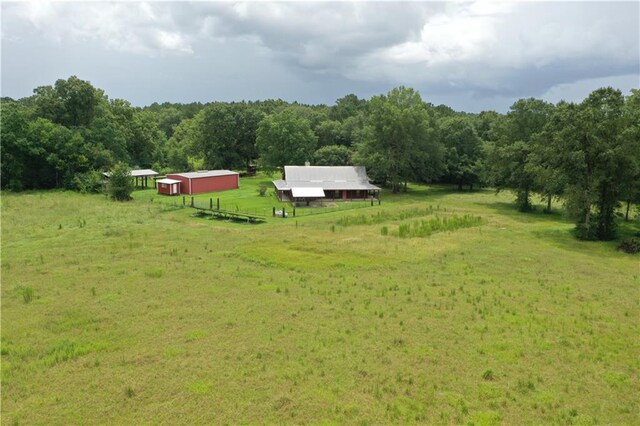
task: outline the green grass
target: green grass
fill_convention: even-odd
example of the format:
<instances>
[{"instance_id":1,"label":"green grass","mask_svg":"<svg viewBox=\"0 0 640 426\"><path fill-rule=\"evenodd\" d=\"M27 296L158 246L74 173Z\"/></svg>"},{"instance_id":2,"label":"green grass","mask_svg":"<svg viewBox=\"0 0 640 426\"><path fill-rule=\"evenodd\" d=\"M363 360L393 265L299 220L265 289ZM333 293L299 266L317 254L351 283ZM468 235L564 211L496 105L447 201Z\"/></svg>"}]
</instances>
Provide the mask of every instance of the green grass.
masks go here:
<instances>
[{"instance_id":1,"label":"green grass","mask_svg":"<svg viewBox=\"0 0 640 426\"><path fill-rule=\"evenodd\" d=\"M2 383L2 423L39 424L101 423L116 424L163 423L205 424L243 423L450 424L638 424L640 281L638 257L616 251L617 242L579 242L571 236L572 225L555 205L555 214L517 213L508 195L484 191L459 193L444 187L411 186L408 194L383 194L382 205L366 208L308 209L309 214L287 219L270 218L272 207L283 207L272 196L260 197L256 188L269 177L242 179L242 190L197 196L203 203L219 196L225 209L268 213L267 223L253 226L192 218L193 209L179 207L183 199L159 196L152 190L134 192L134 202L116 204L103 196L51 191L2 195ZM430 223L437 218L483 218L472 227L450 226L425 238L394 238L400 224ZM623 224L624 236L638 232L638 222Z\"/></svg>"}]
</instances>

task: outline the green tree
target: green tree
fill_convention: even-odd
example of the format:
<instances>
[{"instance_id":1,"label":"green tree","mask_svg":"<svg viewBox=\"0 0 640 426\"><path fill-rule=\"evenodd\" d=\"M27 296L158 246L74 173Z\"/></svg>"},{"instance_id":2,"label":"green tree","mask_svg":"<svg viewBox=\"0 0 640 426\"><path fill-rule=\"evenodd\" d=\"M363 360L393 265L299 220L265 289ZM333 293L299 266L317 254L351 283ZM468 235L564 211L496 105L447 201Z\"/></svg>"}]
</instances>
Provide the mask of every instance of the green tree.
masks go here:
<instances>
[{"instance_id":1,"label":"green tree","mask_svg":"<svg viewBox=\"0 0 640 426\"><path fill-rule=\"evenodd\" d=\"M359 112L366 108L366 101L360 99L354 94L349 94L337 100L336 99L336 104L330 108L329 117L332 120L338 121L342 122L350 117L356 116Z\"/></svg>"},{"instance_id":2,"label":"green tree","mask_svg":"<svg viewBox=\"0 0 640 426\"><path fill-rule=\"evenodd\" d=\"M127 135L127 150L131 159L132 163L142 167L151 167L154 162L157 158L162 156L162 150L166 141L166 136L159 128L157 124L157 120L154 113L150 111L135 111L131 120L128 124Z\"/></svg>"},{"instance_id":3,"label":"green tree","mask_svg":"<svg viewBox=\"0 0 640 426\"><path fill-rule=\"evenodd\" d=\"M48 119L53 122L68 127L90 126L98 111L98 107L101 102L106 103L106 98L102 90L96 89L87 81L82 80L75 76L71 76L67 80L61 79L57 80L54 86L44 86L34 89L35 97L34 101L36 114L40 117Z\"/></svg>"},{"instance_id":4,"label":"green tree","mask_svg":"<svg viewBox=\"0 0 640 426\"><path fill-rule=\"evenodd\" d=\"M127 201L132 199L131 194L135 188L131 176L130 167L126 164L121 162L114 166L109 177L107 188L107 191L111 198L117 201Z\"/></svg>"},{"instance_id":5,"label":"green tree","mask_svg":"<svg viewBox=\"0 0 640 426\"><path fill-rule=\"evenodd\" d=\"M400 87L392 90L385 96L374 97L370 102L367 128L358 133L359 141L353 162L365 164L375 179L381 179L389 183L393 192L399 192L409 179L426 180L438 174L441 168L441 146L436 138L433 120L429 113L418 92L410 88Z\"/></svg>"},{"instance_id":6,"label":"green tree","mask_svg":"<svg viewBox=\"0 0 640 426\"><path fill-rule=\"evenodd\" d=\"M563 103L558 106L551 123L553 141L550 156L567 177L566 201L568 209L577 220L576 233L579 239L591 239L608 240L614 238L616 233L615 211L624 183L634 171L632 152L634 147L623 136L624 122L623 117L624 99L620 91L612 88L603 88L594 91L579 105Z\"/></svg>"},{"instance_id":7,"label":"green tree","mask_svg":"<svg viewBox=\"0 0 640 426\"><path fill-rule=\"evenodd\" d=\"M350 164L350 153L347 147L340 145L328 145L316 150L314 156L315 164L321 166L345 166Z\"/></svg>"},{"instance_id":8,"label":"green tree","mask_svg":"<svg viewBox=\"0 0 640 426\"><path fill-rule=\"evenodd\" d=\"M198 135L197 124L197 120L194 118L182 120L175 128L172 136L167 142L166 148L167 154L167 165L170 170L175 171L185 171L190 170L189 156L193 156L196 149ZM204 160L201 162L204 164Z\"/></svg>"},{"instance_id":9,"label":"green tree","mask_svg":"<svg viewBox=\"0 0 640 426\"><path fill-rule=\"evenodd\" d=\"M320 123L316 127L314 131L318 138L318 146L323 147L333 145L341 145L342 136L342 127L340 122L333 120L326 120Z\"/></svg>"},{"instance_id":10,"label":"green tree","mask_svg":"<svg viewBox=\"0 0 640 426\"><path fill-rule=\"evenodd\" d=\"M640 204L640 89L632 89L630 95L626 97L623 114L624 128L622 136L629 163L627 174L627 178L622 182L621 195L621 199L625 204L625 220L629 220L629 212L632 203Z\"/></svg>"},{"instance_id":11,"label":"green tree","mask_svg":"<svg viewBox=\"0 0 640 426\"><path fill-rule=\"evenodd\" d=\"M204 159L205 167L212 169L226 168L228 169L240 166L247 166L257 157L256 142L256 135L258 126L264 114L257 108L244 103L229 104L217 103L206 106L194 119L195 128L194 147L199 154Z\"/></svg>"},{"instance_id":12,"label":"green tree","mask_svg":"<svg viewBox=\"0 0 640 426\"><path fill-rule=\"evenodd\" d=\"M531 211L531 193L536 190L536 178L534 173L528 165L533 147L535 135L542 131L553 109L553 105L538 99L529 98L516 101L504 119L496 121L494 128L497 138L489 153L488 162L491 168L490 175L497 190L510 189L516 194L516 203L520 211Z\"/></svg>"},{"instance_id":13,"label":"green tree","mask_svg":"<svg viewBox=\"0 0 640 426\"><path fill-rule=\"evenodd\" d=\"M469 119L459 116L452 116L441 119L439 125L440 139L444 146L446 151L445 155L446 171L443 177L445 181L457 184L460 191L464 185L468 185L471 189L473 185L480 182L480 176L482 165L483 152L480 139Z\"/></svg>"},{"instance_id":14,"label":"green tree","mask_svg":"<svg viewBox=\"0 0 640 426\"><path fill-rule=\"evenodd\" d=\"M2 174L1 184L3 188L14 190L21 190L27 186L26 177L27 171L29 167L30 158L33 154L27 137L29 125L28 119L29 115L29 110L23 106L15 102L10 102L3 100L0 104L2 112L0 130L0 138L2 142L0 145L1 152L0 161L0 170Z\"/></svg>"},{"instance_id":15,"label":"green tree","mask_svg":"<svg viewBox=\"0 0 640 426\"><path fill-rule=\"evenodd\" d=\"M299 117L291 110L284 111L267 116L261 121L258 127L256 143L260 157L262 166L267 169L278 169L282 171L284 178L284 165L301 165L312 158L317 142L317 137L313 132L307 119Z\"/></svg>"}]
</instances>

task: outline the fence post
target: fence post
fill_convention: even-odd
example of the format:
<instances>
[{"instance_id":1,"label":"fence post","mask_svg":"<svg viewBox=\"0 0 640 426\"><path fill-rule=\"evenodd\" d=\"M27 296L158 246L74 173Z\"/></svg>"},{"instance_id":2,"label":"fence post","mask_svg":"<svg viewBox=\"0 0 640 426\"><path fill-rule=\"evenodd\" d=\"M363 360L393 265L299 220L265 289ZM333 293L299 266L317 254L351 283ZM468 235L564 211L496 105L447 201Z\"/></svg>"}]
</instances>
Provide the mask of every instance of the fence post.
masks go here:
<instances>
[{"instance_id":1,"label":"fence post","mask_svg":"<svg viewBox=\"0 0 640 426\"><path fill-rule=\"evenodd\" d=\"M272 217L275 217L276 213L274 212L276 212L276 208L274 207L272 207Z\"/></svg>"},{"instance_id":2,"label":"fence post","mask_svg":"<svg viewBox=\"0 0 640 426\"><path fill-rule=\"evenodd\" d=\"M371 206L373 206L374 205L373 196L371 199Z\"/></svg>"},{"instance_id":3,"label":"fence post","mask_svg":"<svg viewBox=\"0 0 640 426\"><path fill-rule=\"evenodd\" d=\"M183 198L182 202L183 200L183 206L186 205L185 196L181 197Z\"/></svg>"},{"instance_id":4,"label":"fence post","mask_svg":"<svg viewBox=\"0 0 640 426\"><path fill-rule=\"evenodd\" d=\"M294 204L293 209L293 217L297 216L296 215L296 209Z\"/></svg>"},{"instance_id":5,"label":"fence post","mask_svg":"<svg viewBox=\"0 0 640 426\"><path fill-rule=\"evenodd\" d=\"M381 201L379 197L378 199L378 205L382 204L381 203Z\"/></svg>"},{"instance_id":6,"label":"fence post","mask_svg":"<svg viewBox=\"0 0 640 426\"><path fill-rule=\"evenodd\" d=\"M286 210L284 206L283 205L282 213L282 217L285 218L286 218Z\"/></svg>"},{"instance_id":7,"label":"fence post","mask_svg":"<svg viewBox=\"0 0 640 426\"><path fill-rule=\"evenodd\" d=\"M213 201L211 197L210 199L210 210L214 209L213 208Z\"/></svg>"},{"instance_id":8,"label":"fence post","mask_svg":"<svg viewBox=\"0 0 640 426\"><path fill-rule=\"evenodd\" d=\"M217 210L220 210L220 200L218 196L217 201Z\"/></svg>"},{"instance_id":9,"label":"fence post","mask_svg":"<svg viewBox=\"0 0 640 426\"><path fill-rule=\"evenodd\" d=\"M192 195L191 200L191 207L194 207L194 198Z\"/></svg>"}]
</instances>

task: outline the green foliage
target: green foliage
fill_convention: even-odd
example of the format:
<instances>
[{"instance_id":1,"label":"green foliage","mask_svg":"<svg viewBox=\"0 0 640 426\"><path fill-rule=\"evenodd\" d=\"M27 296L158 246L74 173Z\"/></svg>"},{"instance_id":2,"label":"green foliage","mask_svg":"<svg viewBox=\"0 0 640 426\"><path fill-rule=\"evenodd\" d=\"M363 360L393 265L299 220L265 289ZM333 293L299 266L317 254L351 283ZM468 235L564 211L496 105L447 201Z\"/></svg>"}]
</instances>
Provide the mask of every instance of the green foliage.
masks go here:
<instances>
[{"instance_id":1,"label":"green foliage","mask_svg":"<svg viewBox=\"0 0 640 426\"><path fill-rule=\"evenodd\" d=\"M531 153L534 149L537 135L542 131L553 109L553 105L537 99L530 98L519 100L512 105L510 111L504 118L495 123L494 131L497 136L495 143L489 152L488 159L490 177L497 190L510 189L516 194L516 204L519 210L525 212L531 210L531 194L536 188L536 177L529 165L531 161Z\"/></svg>"},{"instance_id":2,"label":"green foliage","mask_svg":"<svg viewBox=\"0 0 640 426\"><path fill-rule=\"evenodd\" d=\"M410 88L400 87L392 90L385 96L373 97L370 103L367 128L359 134L360 140L353 163L364 164L375 178L389 182L394 193L399 192L407 180L428 181L439 176L442 169L443 148L436 139L434 119L423 102L419 93Z\"/></svg>"},{"instance_id":3,"label":"green foliage","mask_svg":"<svg viewBox=\"0 0 640 426\"><path fill-rule=\"evenodd\" d=\"M19 290L25 304L31 303L33 301L34 297L34 292L33 288L29 287L20 287L20 289Z\"/></svg>"},{"instance_id":4,"label":"green foliage","mask_svg":"<svg viewBox=\"0 0 640 426\"><path fill-rule=\"evenodd\" d=\"M395 221L404 220L416 217L420 217L430 215L434 213L434 207L430 206L427 208L417 208L388 211L386 210L378 211L374 214L362 214L343 216L335 224L342 226L365 225L371 225L391 221Z\"/></svg>"},{"instance_id":5,"label":"green foliage","mask_svg":"<svg viewBox=\"0 0 640 426\"><path fill-rule=\"evenodd\" d=\"M260 154L261 164L267 170L279 169L283 171L285 165L302 165L311 159L317 142L317 137L313 132L307 119L298 117L293 110L285 110L266 117L260 122L257 133L256 145Z\"/></svg>"},{"instance_id":6,"label":"green foliage","mask_svg":"<svg viewBox=\"0 0 640 426\"><path fill-rule=\"evenodd\" d=\"M490 369L483 371L482 377L484 380L491 381L495 379L495 376L492 370Z\"/></svg>"},{"instance_id":7,"label":"green foliage","mask_svg":"<svg viewBox=\"0 0 640 426\"><path fill-rule=\"evenodd\" d=\"M350 164L350 151L346 146L338 145L326 145L314 152L315 165L322 166L345 166Z\"/></svg>"},{"instance_id":8,"label":"green foliage","mask_svg":"<svg viewBox=\"0 0 640 426\"><path fill-rule=\"evenodd\" d=\"M513 190L519 211L529 211L537 198L545 201L547 213L555 200L563 202L576 222L576 235L581 239L615 239L617 231L616 209L621 201L625 220L640 201L640 91L635 89L625 98L619 90L608 88L597 89L579 104L561 102L555 106L537 99L519 99L505 116L489 110L478 114L460 113L445 105L433 106L411 88L399 87L368 101L351 94L337 100L334 106L293 104L280 100L225 103L155 104L139 109L122 99L110 99L91 83L72 76L35 89L32 97L16 100L1 98L1 189L16 191L34 189L65 188L88 192L100 191L99 174L120 162L143 168L150 167L162 172L223 168L243 168L257 160L265 170L271 171L310 161L320 165L366 165L371 179L391 187L393 193L406 190L408 183L438 181L464 186L492 184L498 191Z\"/></svg>"},{"instance_id":9,"label":"green foliage","mask_svg":"<svg viewBox=\"0 0 640 426\"><path fill-rule=\"evenodd\" d=\"M129 166L124 163L119 163L112 169L107 186L107 191L111 198L117 201L128 201L132 199L131 194L135 188L132 180Z\"/></svg>"},{"instance_id":10,"label":"green foliage","mask_svg":"<svg viewBox=\"0 0 640 426\"><path fill-rule=\"evenodd\" d=\"M228 169L248 164L257 157L256 144L256 134L258 126L263 117L262 112L244 103L225 104L215 103L207 106L194 118L195 126L194 148L198 152L202 152L204 159L204 167L210 169L218 169L223 168Z\"/></svg>"},{"instance_id":11,"label":"green foliage","mask_svg":"<svg viewBox=\"0 0 640 426\"><path fill-rule=\"evenodd\" d=\"M640 238L630 238L632 239L625 240L618 246L618 250L624 251L625 253L634 254L640 253Z\"/></svg>"},{"instance_id":12,"label":"green foliage","mask_svg":"<svg viewBox=\"0 0 640 426\"><path fill-rule=\"evenodd\" d=\"M395 235L401 238L408 238L427 237L437 232L450 232L458 229L478 226L483 223L483 219L478 216L467 215L461 216L452 215L452 216L435 217L429 220L422 220L409 223L399 224L398 231Z\"/></svg>"},{"instance_id":13,"label":"green foliage","mask_svg":"<svg viewBox=\"0 0 640 426\"><path fill-rule=\"evenodd\" d=\"M443 182L449 182L457 184L460 191L463 185L468 185L471 189L474 184L480 183L482 170L484 166L483 161L484 153L482 149L481 142L470 120L462 117L458 117L454 116L445 118L440 121L438 126L440 135L440 139L445 148L445 172L442 178Z\"/></svg>"},{"instance_id":14,"label":"green foliage","mask_svg":"<svg viewBox=\"0 0 640 426\"><path fill-rule=\"evenodd\" d=\"M93 342L81 344L71 340L65 339L53 345L44 357L43 360L44 365L51 367L64 362L69 361L87 354L105 349L106 345L99 343L95 343Z\"/></svg>"},{"instance_id":15,"label":"green foliage","mask_svg":"<svg viewBox=\"0 0 640 426\"><path fill-rule=\"evenodd\" d=\"M104 188L104 178L101 172L93 171L89 171L89 172L78 174L74 176L73 181L74 190L75 189L82 193L99 193L103 192Z\"/></svg>"},{"instance_id":16,"label":"green foliage","mask_svg":"<svg viewBox=\"0 0 640 426\"><path fill-rule=\"evenodd\" d=\"M580 105L561 103L546 129L553 143L549 144L548 157L551 165L562 173L566 178L566 195L568 209L576 219L576 234L578 238L588 240L608 240L614 238L616 233L615 209L625 183L635 175L638 143L623 136L624 100L620 91L609 88L595 90Z\"/></svg>"},{"instance_id":17,"label":"green foliage","mask_svg":"<svg viewBox=\"0 0 640 426\"><path fill-rule=\"evenodd\" d=\"M57 124L67 127L71 127L90 126L97 113L100 103L105 102L105 98L102 91L93 87L88 81L82 80L75 76L71 76L67 80L61 79L57 80L54 86L45 86L34 89L35 97L35 106L37 115L50 120Z\"/></svg>"}]
</instances>

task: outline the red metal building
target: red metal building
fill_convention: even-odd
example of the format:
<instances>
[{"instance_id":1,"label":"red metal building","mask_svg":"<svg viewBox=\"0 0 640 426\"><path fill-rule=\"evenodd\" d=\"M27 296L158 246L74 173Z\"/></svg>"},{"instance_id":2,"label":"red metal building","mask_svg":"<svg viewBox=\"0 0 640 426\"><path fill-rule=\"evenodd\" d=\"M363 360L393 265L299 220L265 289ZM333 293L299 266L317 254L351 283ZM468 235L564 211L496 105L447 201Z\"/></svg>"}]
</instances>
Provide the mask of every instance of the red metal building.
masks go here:
<instances>
[{"instance_id":1,"label":"red metal building","mask_svg":"<svg viewBox=\"0 0 640 426\"><path fill-rule=\"evenodd\" d=\"M181 173L168 174L166 178L180 181L180 193L190 195L209 192L220 191L239 188L239 173L227 170L214 170L212 171L204 171Z\"/></svg>"}]
</instances>

